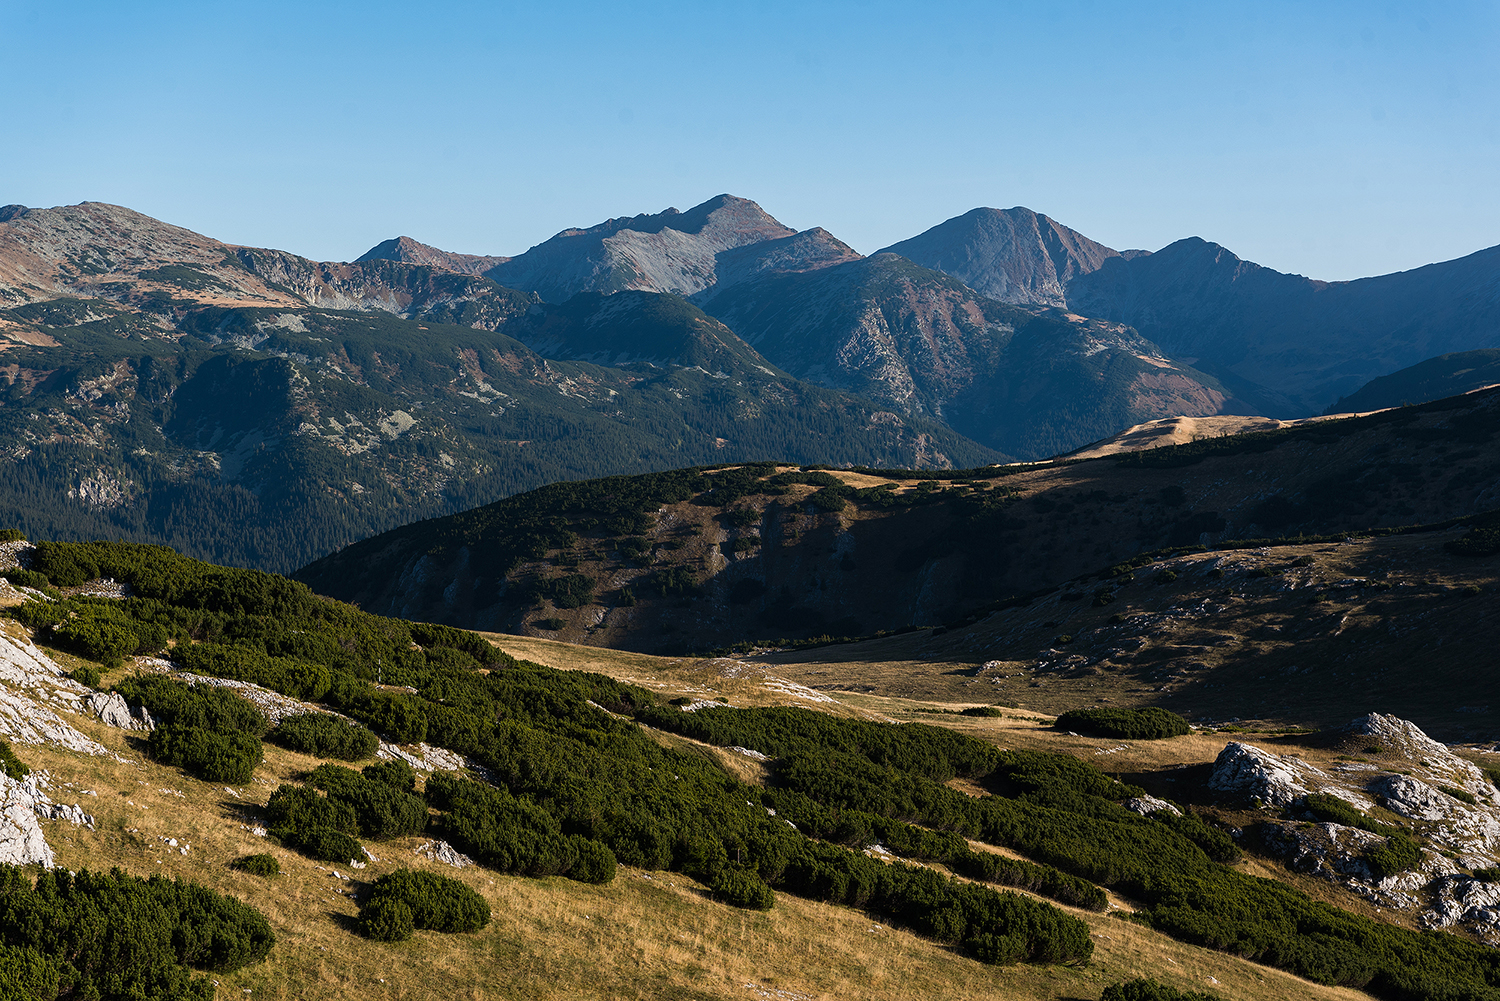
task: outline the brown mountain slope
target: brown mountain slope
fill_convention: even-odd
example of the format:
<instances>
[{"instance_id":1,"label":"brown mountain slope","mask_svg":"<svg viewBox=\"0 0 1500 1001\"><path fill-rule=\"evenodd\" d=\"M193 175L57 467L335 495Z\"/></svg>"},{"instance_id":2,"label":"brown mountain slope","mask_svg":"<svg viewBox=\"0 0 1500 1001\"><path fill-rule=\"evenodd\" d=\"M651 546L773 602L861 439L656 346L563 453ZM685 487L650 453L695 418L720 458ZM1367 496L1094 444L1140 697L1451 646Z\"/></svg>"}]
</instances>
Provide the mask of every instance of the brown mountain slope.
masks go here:
<instances>
[{"instance_id":1,"label":"brown mountain slope","mask_svg":"<svg viewBox=\"0 0 1500 1001\"><path fill-rule=\"evenodd\" d=\"M89 202L50 209L13 208L0 224L0 300L13 305L66 297L97 297L163 318L164 331L186 310L203 306L240 307L244 306L375 310L493 329L529 306L530 298L483 278L416 264L379 260L348 264L315 262L283 251L233 246L116 205Z\"/></svg>"},{"instance_id":2,"label":"brown mountain slope","mask_svg":"<svg viewBox=\"0 0 1500 1001\"><path fill-rule=\"evenodd\" d=\"M461 273L479 275L492 268L508 261L509 257L475 255L445 251L419 242L409 237L403 236L384 241L356 259L355 264L371 260L388 260L427 266Z\"/></svg>"},{"instance_id":3,"label":"brown mountain slope","mask_svg":"<svg viewBox=\"0 0 1500 1001\"><path fill-rule=\"evenodd\" d=\"M1439 522L1500 507L1500 390L1428 405L1103 459L970 471L942 481L899 474L795 473L763 467L667 482L640 477L555 486L459 515L398 529L350 547L300 571L298 577L319 590L379 613L647 651L715 648L740 640L866 633L957 621L996 600L1047 588L1159 548Z\"/></svg>"}]
</instances>

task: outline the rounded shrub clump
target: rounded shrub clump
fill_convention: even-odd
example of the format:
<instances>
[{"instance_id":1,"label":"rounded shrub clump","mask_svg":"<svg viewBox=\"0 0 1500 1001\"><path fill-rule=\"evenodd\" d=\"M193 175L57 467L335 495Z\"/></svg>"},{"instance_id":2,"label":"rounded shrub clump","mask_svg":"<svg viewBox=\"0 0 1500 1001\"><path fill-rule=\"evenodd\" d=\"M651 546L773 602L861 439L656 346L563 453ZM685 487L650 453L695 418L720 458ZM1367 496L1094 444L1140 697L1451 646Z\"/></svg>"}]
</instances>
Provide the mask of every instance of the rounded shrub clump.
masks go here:
<instances>
[{"instance_id":1,"label":"rounded shrub clump","mask_svg":"<svg viewBox=\"0 0 1500 1001\"><path fill-rule=\"evenodd\" d=\"M489 904L478 893L457 879L428 872L399 869L376 880L360 912L358 920L361 932L378 941L399 941L410 937L414 929L454 933L478 931L489 923L491 916Z\"/></svg>"},{"instance_id":2,"label":"rounded shrub clump","mask_svg":"<svg viewBox=\"0 0 1500 1001\"><path fill-rule=\"evenodd\" d=\"M1177 714L1155 706L1140 709L1122 708L1097 708L1069 711L1057 717L1056 729L1089 733L1121 739L1158 739L1185 735L1191 731L1187 719Z\"/></svg>"},{"instance_id":3,"label":"rounded shrub clump","mask_svg":"<svg viewBox=\"0 0 1500 1001\"><path fill-rule=\"evenodd\" d=\"M69 676L75 681L88 687L97 688L101 679L100 670L90 665L83 665L71 671Z\"/></svg>"},{"instance_id":4,"label":"rounded shrub clump","mask_svg":"<svg viewBox=\"0 0 1500 1001\"><path fill-rule=\"evenodd\" d=\"M364 854L362 847L356 839L342 832L327 828L313 828L299 832L297 848L309 857L320 861L341 862L347 863L361 858Z\"/></svg>"},{"instance_id":5,"label":"rounded shrub clump","mask_svg":"<svg viewBox=\"0 0 1500 1001\"><path fill-rule=\"evenodd\" d=\"M774 892L756 873L744 870L724 869L713 880L710 887L715 899L736 907L763 911L771 909L774 903Z\"/></svg>"},{"instance_id":6,"label":"rounded shrub clump","mask_svg":"<svg viewBox=\"0 0 1500 1001\"><path fill-rule=\"evenodd\" d=\"M152 757L160 763L179 767L204 780L217 783L242 784L250 781L255 768L263 759L262 745L258 739L242 732L219 733L201 727L167 723L154 729L148 742L148 749Z\"/></svg>"},{"instance_id":7,"label":"rounded shrub clump","mask_svg":"<svg viewBox=\"0 0 1500 1001\"><path fill-rule=\"evenodd\" d=\"M283 747L306 754L352 761L373 756L379 745L378 737L366 727L327 713L313 712L286 717L266 738Z\"/></svg>"},{"instance_id":8,"label":"rounded shrub clump","mask_svg":"<svg viewBox=\"0 0 1500 1001\"><path fill-rule=\"evenodd\" d=\"M281 874L280 862L272 855L265 853L244 856L231 862L231 867L258 876L269 877Z\"/></svg>"},{"instance_id":9,"label":"rounded shrub clump","mask_svg":"<svg viewBox=\"0 0 1500 1001\"><path fill-rule=\"evenodd\" d=\"M1208 992L1182 991L1149 978L1138 978L1125 982L1113 984L1106 988L1101 997L1101 1001L1220 1001L1219 996Z\"/></svg>"},{"instance_id":10,"label":"rounded shrub clump","mask_svg":"<svg viewBox=\"0 0 1500 1001\"><path fill-rule=\"evenodd\" d=\"M358 926L361 933L372 940L387 942L404 941L411 938L415 927L411 909L403 900L394 898L381 898L368 901L358 915Z\"/></svg>"}]
</instances>

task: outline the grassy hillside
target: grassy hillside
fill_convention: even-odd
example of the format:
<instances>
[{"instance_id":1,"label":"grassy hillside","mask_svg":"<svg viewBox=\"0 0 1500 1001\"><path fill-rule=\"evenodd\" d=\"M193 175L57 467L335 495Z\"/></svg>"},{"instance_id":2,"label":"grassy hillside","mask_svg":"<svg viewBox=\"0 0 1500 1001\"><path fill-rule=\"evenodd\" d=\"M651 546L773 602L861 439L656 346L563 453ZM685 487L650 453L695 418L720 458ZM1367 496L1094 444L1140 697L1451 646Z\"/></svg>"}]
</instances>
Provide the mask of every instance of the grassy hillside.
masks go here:
<instances>
[{"instance_id":1,"label":"grassy hillside","mask_svg":"<svg viewBox=\"0 0 1500 1001\"><path fill-rule=\"evenodd\" d=\"M462 514L410 525L341 550L297 573L316 589L375 611L480 628L656 652L708 650L740 642L851 636L960 622L974 613L1160 549L1238 546L1263 538L1291 539L1442 522L1494 508L1500 467L1500 393L1489 392L1366 417L1222 438L1091 460L920 474L891 470L833 470L765 465L697 469L552 486Z\"/></svg>"},{"instance_id":2,"label":"grassy hillside","mask_svg":"<svg viewBox=\"0 0 1500 1001\"><path fill-rule=\"evenodd\" d=\"M1494 997L1500 973L1491 953L1452 935L1423 936L1341 910L1247 870L1211 810L1178 821L1140 817L1117 804L1137 790L1068 755L992 743L1003 733L906 724L771 705L678 708L663 690L517 660L464 631L378 618L321 599L285 579L205 566L147 546L42 544L28 554L33 572L62 587L105 573L134 590L124 602L76 597L12 607L8 613L57 646L103 658L103 682L150 709L160 727L145 743L84 723L121 752L122 763L22 747L59 782L99 793L97 830L49 827L67 858L195 875L265 908L281 942L268 959L222 983L276 996L436 997L468 978L470 997L503 996L532 985L545 996L618 996L621 983L643 996L717 997L786 991L813 998L853 990L878 996L959 996L986 989L1020 997L1095 997L1107 982L1144 972L1195 989L1213 981L1246 997L1339 996L1247 965L1240 955L1326 983L1364 987L1377 996ZM183 762L204 783L163 768L168 733L205 743L267 729L238 698L109 664L126 648L151 653L167 645L174 661L310 698L409 744L420 739L465 755L473 778L437 771L420 783L426 831L377 834L374 820L411 796L388 767L359 774L255 742L258 763L237 783L213 777L221 757ZM490 903L491 923L476 933L419 932L408 946L364 940L372 882L434 834L483 863L457 875ZM280 810L306 782L328 791L317 808L372 849L365 869L316 863L310 816ZM223 864L255 848L282 863L268 889ZM767 751L766 770L723 768L730 745ZM1135 912L1133 922L1105 915L1112 900Z\"/></svg>"}]
</instances>

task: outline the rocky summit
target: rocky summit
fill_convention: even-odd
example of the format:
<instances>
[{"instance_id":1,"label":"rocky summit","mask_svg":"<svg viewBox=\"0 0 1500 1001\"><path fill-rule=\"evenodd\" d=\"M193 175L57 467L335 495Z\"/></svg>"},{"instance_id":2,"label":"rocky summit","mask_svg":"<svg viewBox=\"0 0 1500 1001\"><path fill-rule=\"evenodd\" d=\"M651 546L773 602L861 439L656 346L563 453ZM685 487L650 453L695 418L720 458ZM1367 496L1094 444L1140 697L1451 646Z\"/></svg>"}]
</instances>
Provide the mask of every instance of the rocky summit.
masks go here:
<instances>
[{"instance_id":1,"label":"rocky summit","mask_svg":"<svg viewBox=\"0 0 1500 1001\"><path fill-rule=\"evenodd\" d=\"M1031 306L1066 307L1068 283L1075 277L1098 270L1106 260L1122 255L1045 216L1020 206L1006 210L978 208L942 223L917 236L886 247L881 252L896 253L926 267L954 276L981 294L1000 301ZM1144 251L1125 251L1127 256L1142 255Z\"/></svg>"}]
</instances>

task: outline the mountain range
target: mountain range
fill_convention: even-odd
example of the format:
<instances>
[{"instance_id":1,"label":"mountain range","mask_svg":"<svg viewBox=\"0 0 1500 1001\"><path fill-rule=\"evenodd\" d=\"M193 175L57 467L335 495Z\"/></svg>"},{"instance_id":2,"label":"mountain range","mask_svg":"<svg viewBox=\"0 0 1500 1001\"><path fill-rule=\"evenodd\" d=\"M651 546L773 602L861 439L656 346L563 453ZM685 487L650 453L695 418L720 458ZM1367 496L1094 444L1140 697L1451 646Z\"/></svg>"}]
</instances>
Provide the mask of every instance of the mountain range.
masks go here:
<instances>
[{"instance_id":1,"label":"mountain range","mask_svg":"<svg viewBox=\"0 0 1500 1001\"><path fill-rule=\"evenodd\" d=\"M372 532L479 504L557 479L759 458L839 465L965 467L1061 454L1153 420L1232 414L1295 417L1318 411L1360 383L1445 349L1488 349L1495 341L1495 250L1404 274L1346 283L1321 283L1260 268L1200 239L1180 241L1158 252L1115 251L1026 208L975 210L866 258L821 228L795 232L746 199L723 194L697 206L570 229L515 257L452 253L399 236L348 262L317 262L284 251L231 245L111 204L0 209L0 462L8 463L0 506L47 535L130 533L212 558L285 570Z\"/></svg>"}]
</instances>

